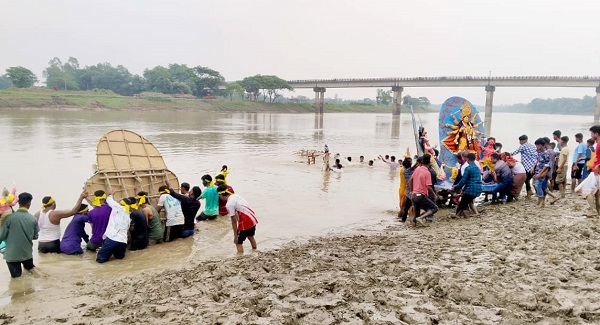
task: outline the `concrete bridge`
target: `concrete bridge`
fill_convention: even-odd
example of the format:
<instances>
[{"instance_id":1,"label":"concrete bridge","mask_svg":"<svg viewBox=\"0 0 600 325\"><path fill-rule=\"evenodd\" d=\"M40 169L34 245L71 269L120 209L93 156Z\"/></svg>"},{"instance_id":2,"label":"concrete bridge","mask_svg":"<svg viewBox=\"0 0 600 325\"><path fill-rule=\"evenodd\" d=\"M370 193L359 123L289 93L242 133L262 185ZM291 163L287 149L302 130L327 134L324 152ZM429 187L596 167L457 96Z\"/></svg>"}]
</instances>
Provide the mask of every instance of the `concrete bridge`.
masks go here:
<instances>
[{"instance_id":1,"label":"concrete bridge","mask_svg":"<svg viewBox=\"0 0 600 325\"><path fill-rule=\"evenodd\" d=\"M404 78L378 78L356 79L327 79L295 80L287 81L294 89L312 88L315 93L315 113L322 114L324 107L324 94L327 88L363 88L367 87L382 88L390 88L393 92L393 115L400 115L400 110L402 99L402 93L405 87L481 87L485 89L486 93L485 118L485 134L490 136L492 119L493 95L497 87L567 87L596 88L596 103L594 117L594 124L600 124L600 77L593 77L585 76L577 77L555 76L523 76L501 77L479 77L465 76L463 77L426 77Z\"/></svg>"}]
</instances>

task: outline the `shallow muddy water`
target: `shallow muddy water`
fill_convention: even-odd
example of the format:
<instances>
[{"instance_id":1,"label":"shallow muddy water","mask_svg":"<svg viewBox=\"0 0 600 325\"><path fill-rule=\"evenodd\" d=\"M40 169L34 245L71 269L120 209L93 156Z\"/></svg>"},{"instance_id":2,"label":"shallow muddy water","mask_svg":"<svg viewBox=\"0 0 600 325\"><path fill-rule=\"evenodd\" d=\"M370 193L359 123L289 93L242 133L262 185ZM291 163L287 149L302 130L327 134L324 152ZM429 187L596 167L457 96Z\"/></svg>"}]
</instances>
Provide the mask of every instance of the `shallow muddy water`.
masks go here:
<instances>
[{"instance_id":1,"label":"shallow muddy water","mask_svg":"<svg viewBox=\"0 0 600 325\"><path fill-rule=\"evenodd\" d=\"M15 182L18 192L27 191L33 194L32 214L40 209L42 196L51 195L56 199L59 209L71 209L86 179L92 175L96 143L103 134L114 129L128 129L143 135L160 150L168 166L182 181L198 186L201 175L206 173L214 175L224 163L232 168L228 180L238 194L247 199L256 212L259 220L256 237L260 249L274 248L288 242L364 226L379 228L394 222L398 204L398 176L379 160L372 169L360 163L346 164L343 173L323 173L318 159L316 165L307 165L305 159L293 153L302 149L322 149L326 143L333 154L340 153L342 157L351 156L354 162L363 154L366 160L375 159L380 154L402 156L407 146L415 152L410 116L406 113L396 120L389 114L326 114L321 120L310 114L229 113L200 112L94 112L0 111L0 135L3 157L0 172L0 186L10 188ZM34 261L41 274L11 281L6 266L0 266L0 306L52 286L55 281L69 281L75 285L79 279L106 278L133 273L156 274L158 270L180 266L195 260L235 256L229 219L200 223L200 232L191 238L156 246L143 251L129 252L124 260L99 265L94 261L95 255L87 252L82 256L69 256L53 254L39 256L34 245ZM579 116L508 114L495 113L492 135L508 150L516 149L519 135L527 133L532 140L539 136L551 136L552 130L559 129L574 140L574 133L581 132L587 137L592 118ZM439 143L437 135L437 114L420 114L419 119L429 132L431 143ZM61 224L63 230L70 220L65 218Z\"/></svg>"}]
</instances>

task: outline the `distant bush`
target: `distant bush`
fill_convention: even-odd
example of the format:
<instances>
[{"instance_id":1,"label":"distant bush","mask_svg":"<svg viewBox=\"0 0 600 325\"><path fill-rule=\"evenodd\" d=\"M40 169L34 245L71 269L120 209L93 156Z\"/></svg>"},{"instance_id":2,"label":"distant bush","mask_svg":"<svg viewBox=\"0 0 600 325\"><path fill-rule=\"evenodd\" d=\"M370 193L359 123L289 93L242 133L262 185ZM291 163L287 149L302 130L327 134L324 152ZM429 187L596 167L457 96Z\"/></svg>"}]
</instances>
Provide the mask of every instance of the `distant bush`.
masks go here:
<instances>
[{"instance_id":1,"label":"distant bush","mask_svg":"<svg viewBox=\"0 0 600 325\"><path fill-rule=\"evenodd\" d=\"M91 90L95 93L100 94L113 95L117 96L115 95L119 95L114 92L114 91L106 89L93 88L95 89Z\"/></svg>"},{"instance_id":2,"label":"distant bush","mask_svg":"<svg viewBox=\"0 0 600 325\"><path fill-rule=\"evenodd\" d=\"M145 99L149 101L162 102L171 102L173 101L169 98L159 97L142 97Z\"/></svg>"},{"instance_id":3,"label":"distant bush","mask_svg":"<svg viewBox=\"0 0 600 325\"><path fill-rule=\"evenodd\" d=\"M362 106L373 106L375 105L371 103L357 102L350 102L349 105Z\"/></svg>"}]
</instances>

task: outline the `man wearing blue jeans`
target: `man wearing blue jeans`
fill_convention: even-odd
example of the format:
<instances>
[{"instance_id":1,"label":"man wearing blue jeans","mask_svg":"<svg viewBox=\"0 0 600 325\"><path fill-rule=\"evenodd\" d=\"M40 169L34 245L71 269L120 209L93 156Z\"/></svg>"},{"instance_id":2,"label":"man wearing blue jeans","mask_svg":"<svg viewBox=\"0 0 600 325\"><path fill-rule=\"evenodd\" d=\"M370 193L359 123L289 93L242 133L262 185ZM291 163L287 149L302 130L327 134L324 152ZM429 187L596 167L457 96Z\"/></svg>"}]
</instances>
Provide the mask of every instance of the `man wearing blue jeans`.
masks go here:
<instances>
[{"instance_id":1,"label":"man wearing blue jeans","mask_svg":"<svg viewBox=\"0 0 600 325\"><path fill-rule=\"evenodd\" d=\"M109 260L112 255L117 259L124 259L127 246L127 238L131 220L124 206L116 202L113 197L114 189L106 199L106 203L112 208L111 214L104 236L104 240L102 246L98 251L96 261L99 263L103 263Z\"/></svg>"},{"instance_id":2,"label":"man wearing blue jeans","mask_svg":"<svg viewBox=\"0 0 600 325\"><path fill-rule=\"evenodd\" d=\"M527 178L525 182L527 194L527 199L533 194L531 190L530 180L533 178L534 173L533 169L535 165L537 157L537 152L535 146L528 142L528 135L522 135L518 138L520 144L519 148L515 151L511 153L511 157L517 154L521 154L521 161L526 171Z\"/></svg>"},{"instance_id":3,"label":"man wearing blue jeans","mask_svg":"<svg viewBox=\"0 0 600 325\"><path fill-rule=\"evenodd\" d=\"M498 184L496 188L492 191L492 203L497 203L499 199L500 203L505 203L508 194L513 185L513 177L512 172L510 168L507 163L502 160L499 154L493 153L490 158L491 161L495 166L494 170L497 184Z\"/></svg>"},{"instance_id":4,"label":"man wearing blue jeans","mask_svg":"<svg viewBox=\"0 0 600 325\"><path fill-rule=\"evenodd\" d=\"M535 142L537 153L537 159L534 171L534 175L536 195L538 198L538 204L536 205L543 207L545 204L545 198L548 187L548 172L550 169L550 156L548 152L545 147L546 141L542 138L538 138Z\"/></svg>"}]
</instances>

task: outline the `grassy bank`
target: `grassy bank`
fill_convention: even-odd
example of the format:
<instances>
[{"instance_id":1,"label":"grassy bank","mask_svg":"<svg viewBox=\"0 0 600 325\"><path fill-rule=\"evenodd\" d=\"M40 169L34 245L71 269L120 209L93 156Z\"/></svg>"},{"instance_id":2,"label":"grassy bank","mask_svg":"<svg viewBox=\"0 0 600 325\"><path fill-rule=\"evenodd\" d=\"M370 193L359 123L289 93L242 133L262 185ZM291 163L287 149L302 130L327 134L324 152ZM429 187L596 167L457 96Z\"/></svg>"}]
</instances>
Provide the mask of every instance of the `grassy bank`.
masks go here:
<instances>
[{"instance_id":1,"label":"grassy bank","mask_svg":"<svg viewBox=\"0 0 600 325\"><path fill-rule=\"evenodd\" d=\"M12 89L0 90L0 109L44 109L51 110L70 109L93 110L125 110L129 109L142 110L188 110L221 111L268 112L287 112L310 113L315 111L312 103L272 103L243 101L232 101L221 99L175 98L157 94L156 96L151 94L140 98L119 95L112 92L103 90L93 91L57 91L39 88L33 89ZM392 111L392 106L379 106L352 104L334 104L326 103L325 112L373 112L388 113Z\"/></svg>"}]
</instances>

